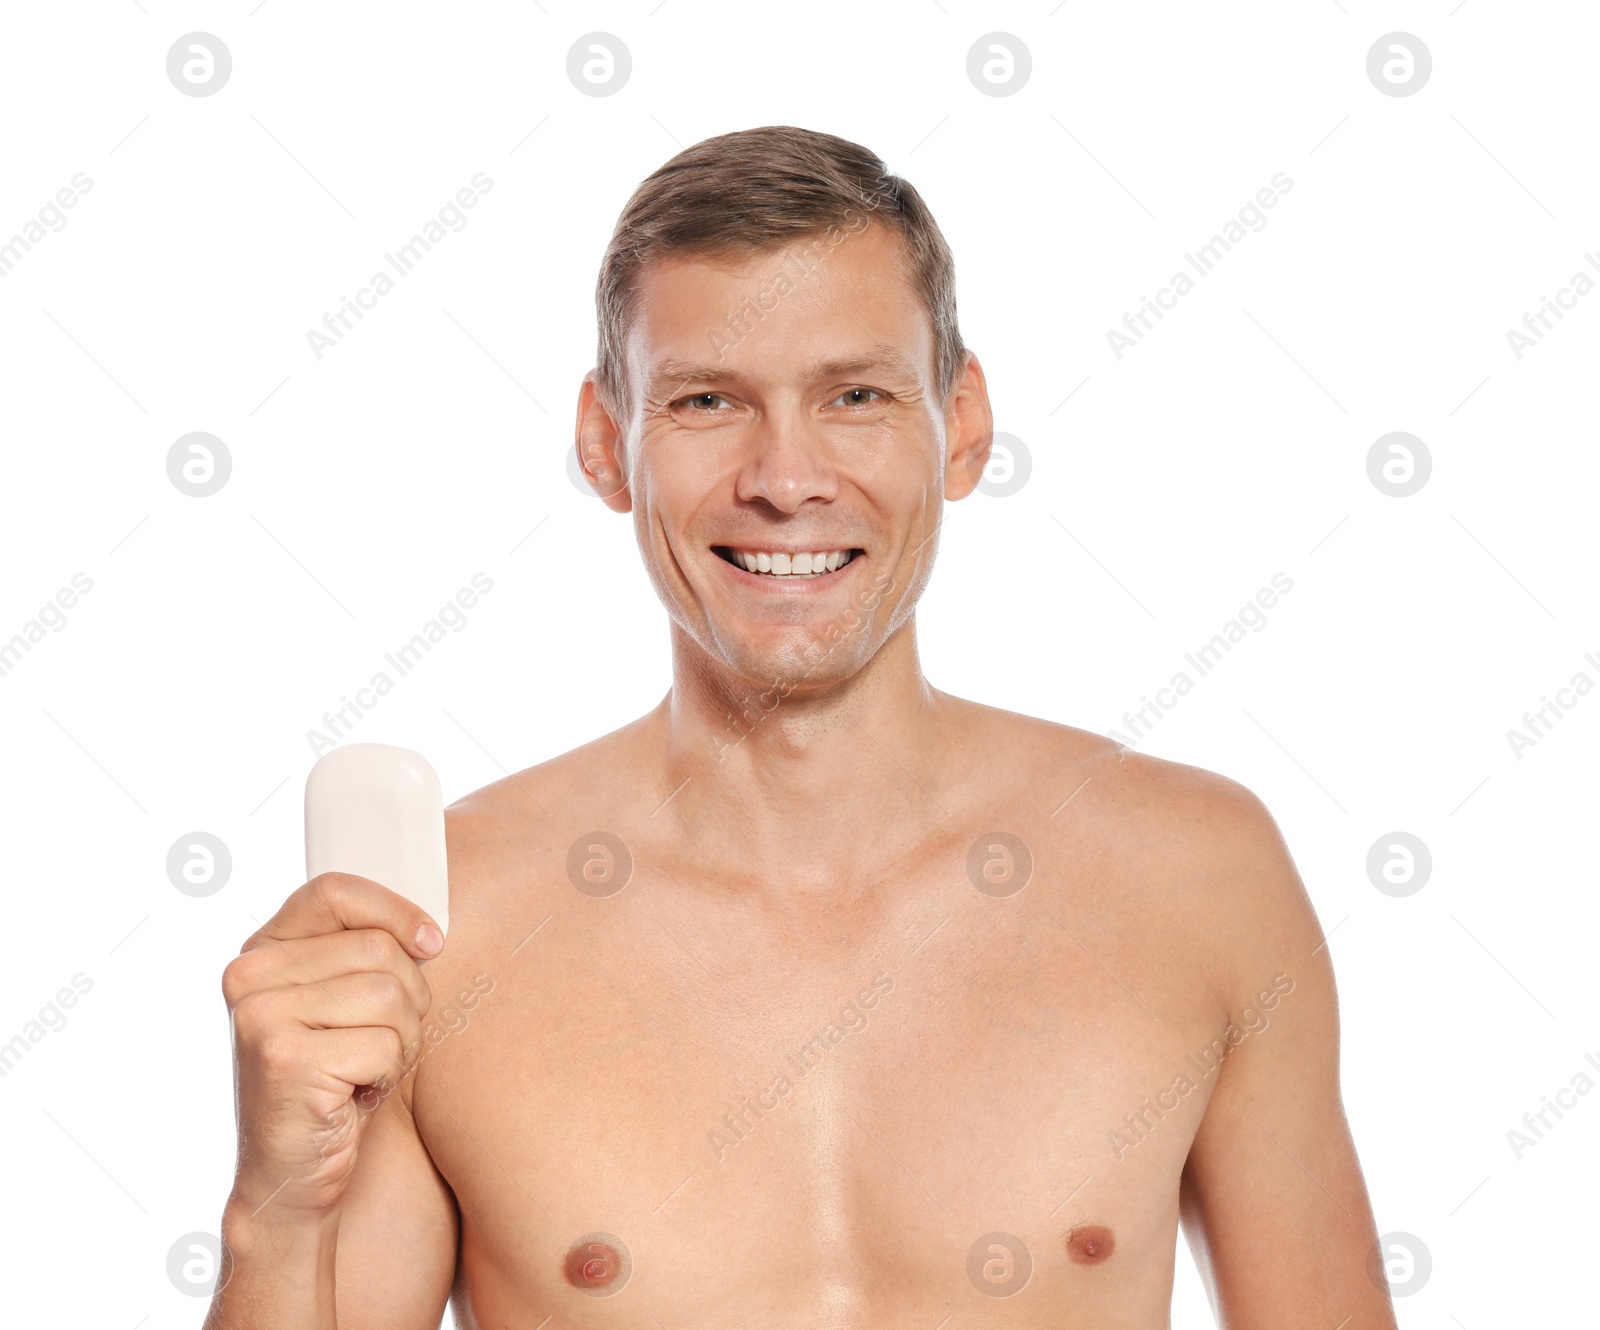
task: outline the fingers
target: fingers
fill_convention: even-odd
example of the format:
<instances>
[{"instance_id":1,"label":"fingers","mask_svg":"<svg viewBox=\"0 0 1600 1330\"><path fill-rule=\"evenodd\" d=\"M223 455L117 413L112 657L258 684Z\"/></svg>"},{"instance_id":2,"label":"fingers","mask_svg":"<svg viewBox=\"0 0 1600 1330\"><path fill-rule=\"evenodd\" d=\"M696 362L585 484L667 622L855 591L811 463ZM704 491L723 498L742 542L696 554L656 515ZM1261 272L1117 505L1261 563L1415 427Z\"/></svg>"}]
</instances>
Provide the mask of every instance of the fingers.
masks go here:
<instances>
[{"instance_id":1,"label":"fingers","mask_svg":"<svg viewBox=\"0 0 1600 1330\"><path fill-rule=\"evenodd\" d=\"M431 989L417 964L404 952L392 934L380 928L366 928L287 940L263 937L259 945L235 958L224 968L223 991L230 1011L247 995L262 990L322 984L339 977L371 972L390 978L400 984L419 1018L426 1012L431 1001Z\"/></svg>"},{"instance_id":2,"label":"fingers","mask_svg":"<svg viewBox=\"0 0 1600 1330\"><path fill-rule=\"evenodd\" d=\"M411 1066L399 1036L392 1028L371 1026L305 1031L293 1038L279 1031L263 1046L260 1056L260 1069L268 1081L279 1086L311 1085L323 1090L343 1109L359 1087L397 1083Z\"/></svg>"},{"instance_id":3,"label":"fingers","mask_svg":"<svg viewBox=\"0 0 1600 1330\"><path fill-rule=\"evenodd\" d=\"M381 1078L398 1079L408 1069L412 1053L421 1046L421 1021L410 993L396 977L383 971L339 975L325 981L258 990L245 996L234 1010L235 1031L242 1046L256 1054L269 1078L285 1083L302 1082L323 1073L353 1086L374 1083Z\"/></svg>"},{"instance_id":4,"label":"fingers","mask_svg":"<svg viewBox=\"0 0 1600 1330\"><path fill-rule=\"evenodd\" d=\"M369 879L352 874L329 872L315 877L291 893L277 913L242 945L241 955L274 940L285 941L357 929L381 928L391 934L408 956L426 960L442 949L442 932L429 914L402 896Z\"/></svg>"}]
</instances>

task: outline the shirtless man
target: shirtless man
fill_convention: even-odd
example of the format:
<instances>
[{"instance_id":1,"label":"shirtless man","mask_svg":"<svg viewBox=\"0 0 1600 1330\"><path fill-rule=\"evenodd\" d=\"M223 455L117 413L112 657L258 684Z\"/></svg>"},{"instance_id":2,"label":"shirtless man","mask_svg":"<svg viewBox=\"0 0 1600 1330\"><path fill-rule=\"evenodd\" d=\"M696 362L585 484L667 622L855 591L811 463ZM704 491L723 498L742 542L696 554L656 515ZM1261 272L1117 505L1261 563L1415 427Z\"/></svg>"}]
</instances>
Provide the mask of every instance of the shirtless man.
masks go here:
<instances>
[{"instance_id":1,"label":"shirtless man","mask_svg":"<svg viewBox=\"0 0 1600 1330\"><path fill-rule=\"evenodd\" d=\"M229 1258L208 1326L401 1330L437 1327L448 1298L462 1330L580 1326L643 1330L934 1330L945 1324L1084 1330L1167 1327L1180 1221L1223 1325L1233 1330L1394 1330L1390 1301L1373 1264L1376 1230L1340 1099L1335 988L1322 931L1275 824L1254 794L1220 775L1130 752L1096 734L964 700L931 687L920 671L913 610L932 570L943 503L968 496L983 471L994 427L982 369L957 334L949 253L921 199L864 148L786 127L726 135L691 147L643 183L621 218L600 277L601 361L579 392L577 454L608 507L631 515L648 574L671 616L673 688L649 714L580 748L479 790L447 809L452 932L424 969L421 911L375 882L329 873L299 887L226 968L223 988L234 1022L241 1150L221 1229ZM608 650L578 624L560 650ZM1058 613L1041 570L1040 615Z\"/></svg>"}]
</instances>

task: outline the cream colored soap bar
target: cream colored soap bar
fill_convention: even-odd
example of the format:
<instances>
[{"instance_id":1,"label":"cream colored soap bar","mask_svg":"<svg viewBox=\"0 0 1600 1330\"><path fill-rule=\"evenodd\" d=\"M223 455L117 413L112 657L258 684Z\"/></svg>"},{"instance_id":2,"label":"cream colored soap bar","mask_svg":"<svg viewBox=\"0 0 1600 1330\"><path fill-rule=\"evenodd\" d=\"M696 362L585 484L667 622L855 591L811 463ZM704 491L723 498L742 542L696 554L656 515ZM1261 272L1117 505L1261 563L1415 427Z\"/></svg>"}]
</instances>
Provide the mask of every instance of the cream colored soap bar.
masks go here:
<instances>
[{"instance_id":1,"label":"cream colored soap bar","mask_svg":"<svg viewBox=\"0 0 1600 1330\"><path fill-rule=\"evenodd\" d=\"M415 751L379 743L344 744L323 755L312 767L304 790L307 880L329 871L352 873L376 882L420 905L448 934L448 883L444 810L439 778L427 760Z\"/></svg>"}]
</instances>

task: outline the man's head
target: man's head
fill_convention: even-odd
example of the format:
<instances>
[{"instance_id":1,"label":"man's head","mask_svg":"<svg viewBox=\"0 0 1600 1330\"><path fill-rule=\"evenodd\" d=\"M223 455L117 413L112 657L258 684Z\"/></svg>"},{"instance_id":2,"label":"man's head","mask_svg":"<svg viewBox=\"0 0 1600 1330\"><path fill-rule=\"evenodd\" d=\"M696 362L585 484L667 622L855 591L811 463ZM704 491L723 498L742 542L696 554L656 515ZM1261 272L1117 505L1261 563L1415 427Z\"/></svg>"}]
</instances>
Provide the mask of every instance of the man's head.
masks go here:
<instances>
[{"instance_id":1,"label":"man's head","mask_svg":"<svg viewBox=\"0 0 1600 1330\"><path fill-rule=\"evenodd\" d=\"M951 254L919 194L864 148L839 138L788 127L769 127L711 138L681 153L644 181L624 209L604 258L596 294L600 331L597 367L585 379L578 412L579 457L609 507L633 513L646 568L675 622L717 664L764 686L779 678L798 688L852 675L910 615L931 566L943 501L970 493L986 458L993 425L981 369L958 335ZM792 580L745 569L743 555L855 551L842 568Z\"/></svg>"}]
</instances>

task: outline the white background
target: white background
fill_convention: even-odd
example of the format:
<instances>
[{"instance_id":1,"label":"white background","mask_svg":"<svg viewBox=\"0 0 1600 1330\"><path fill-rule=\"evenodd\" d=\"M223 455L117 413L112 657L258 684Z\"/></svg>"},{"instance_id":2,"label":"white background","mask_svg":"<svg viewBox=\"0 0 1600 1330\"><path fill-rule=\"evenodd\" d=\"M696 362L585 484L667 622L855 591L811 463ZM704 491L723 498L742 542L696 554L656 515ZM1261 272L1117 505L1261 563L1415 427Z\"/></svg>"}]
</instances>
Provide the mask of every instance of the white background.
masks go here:
<instances>
[{"instance_id":1,"label":"white background","mask_svg":"<svg viewBox=\"0 0 1600 1330\"><path fill-rule=\"evenodd\" d=\"M952 505L918 624L928 679L955 694L1106 732L1279 571L1294 589L1140 746L1242 780L1278 817L1323 921L1340 983L1345 1098L1382 1233L1414 1233L1432 1253L1431 1279L1396 1305L1405 1330L1588 1320L1600 1094L1591 1094L1517 1160L1506 1134L1600 1052L1593 987L1596 692L1518 759L1506 732L1600 653L1593 582L1597 293L1518 360L1505 334L1600 252L1593 140L1600 23L1589 5L1311 0L1226 6L984 3L345 5L104 3L7 7L0 51L0 240L24 226L77 171L94 187L0 282L4 463L0 641L81 571L94 587L0 683L9 910L0 1042L81 971L92 990L0 1080L8 1191L8 1320L129 1328L196 1326L206 1306L168 1282L165 1254L180 1234L216 1230L231 1175L234 1127L221 966L303 876L300 793L312 755L306 733L480 570L495 588L351 736L420 748L440 771L447 800L631 721L670 686L663 613L642 573L629 524L573 488L563 470L579 377L594 361L593 279L612 224L635 184L683 145L737 128L792 122L866 143L925 193L957 257L962 333L986 366L999 428L1025 441L1034 473L1019 494ZM305 335L480 170L494 189L337 347L316 359ZM1105 336L1280 171L1294 189L1138 346L1117 360ZM627 43L634 72L616 96L580 96L564 72L568 47L596 29ZM214 97L181 96L165 76L168 47L198 29L227 43L234 70ZM167 850L196 829L222 837L234 859L225 889L196 900L168 882ZM1383 96L1366 77L1367 49L1396 29L1427 43L1434 70L1415 96ZM168 448L196 429L224 439L234 468L222 491L197 500L167 480ZM968 48L995 29L1028 45L1033 75L1015 96L982 96L965 74ZM1425 440L1434 470L1413 497L1381 494L1365 469L1373 440L1400 429ZM1394 899L1367 878L1368 848L1395 829L1423 838L1434 866L1422 891ZM1182 1243L1173 1324L1212 1324Z\"/></svg>"}]
</instances>

